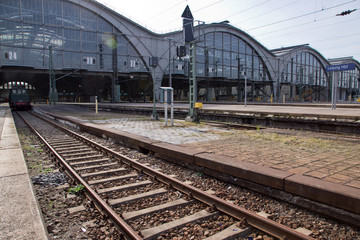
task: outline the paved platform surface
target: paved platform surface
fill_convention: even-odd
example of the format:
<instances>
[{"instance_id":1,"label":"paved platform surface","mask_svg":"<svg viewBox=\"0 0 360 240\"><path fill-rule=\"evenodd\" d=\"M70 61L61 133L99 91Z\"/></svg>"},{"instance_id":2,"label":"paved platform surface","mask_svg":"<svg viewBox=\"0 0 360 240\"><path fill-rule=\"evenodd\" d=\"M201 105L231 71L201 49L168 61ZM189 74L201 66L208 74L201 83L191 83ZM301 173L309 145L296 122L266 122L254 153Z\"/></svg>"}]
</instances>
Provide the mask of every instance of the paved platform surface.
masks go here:
<instances>
[{"instance_id":1,"label":"paved platform surface","mask_svg":"<svg viewBox=\"0 0 360 240\"><path fill-rule=\"evenodd\" d=\"M32 185L30 181L23 154L18 137L10 109L7 104L0 104L0 204L0 240L18 239L35 240L48 239L43 223L36 199L34 195Z\"/></svg>"},{"instance_id":2,"label":"paved platform surface","mask_svg":"<svg viewBox=\"0 0 360 240\"><path fill-rule=\"evenodd\" d=\"M98 114L78 106L62 105L51 106L41 105L43 110L77 118L106 128L119 130L143 136L153 139L207 152L220 156L225 156L235 160L248 162L263 166L281 170L344 185L350 187L360 189L360 137L346 137L330 134L300 131L275 129L244 130L226 129L204 124L194 124L176 120L174 127L165 127L164 121L153 121L148 117L141 116L137 117L121 114L102 112ZM347 112L348 108L340 111ZM306 107L301 111L307 111ZM298 108L292 111L299 111Z\"/></svg>"}]
</instances>

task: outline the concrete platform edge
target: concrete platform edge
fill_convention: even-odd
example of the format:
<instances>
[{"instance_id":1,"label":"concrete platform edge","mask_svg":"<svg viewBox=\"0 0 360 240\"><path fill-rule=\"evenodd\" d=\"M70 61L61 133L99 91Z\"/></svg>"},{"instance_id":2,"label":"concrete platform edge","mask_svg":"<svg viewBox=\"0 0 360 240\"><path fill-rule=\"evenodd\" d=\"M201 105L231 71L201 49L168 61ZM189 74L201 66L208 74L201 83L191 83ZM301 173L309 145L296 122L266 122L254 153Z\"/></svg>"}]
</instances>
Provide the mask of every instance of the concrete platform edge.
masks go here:
<instances>
[{"instance_id":1,"label":"concrete platform edge","mask_svg":"<svg viewBox=\"0 0 360 240\"><path fill-rule=\"evenodd\" d=\"M217 171L227 171L229 175L269 187L274 188L322 203L358 214L360 214L360 190L339 184L287 172L246 162L236 161L236 168L234 159L223 156L201 152L193 152L188 149L184 148L185 153L179 154L182 147L157 141L151 142L151 140L141 136L135 134L125 133L126 137L136 139L136 141L132 141L131 147L139 149L139 147L152 151L160 157L174 162L185 161L189 164L194 164L197 166L208 168ZM104 134L109 134L109 137L114 136L113 134L123 134L123 132L117 131L112 131L101 129L96 125L83 122L69 118L46 112L44 113L55 118L67 121L77 125L82 128L92 132L101 132ZM216 163L215 167L210 163ZM119 136L115 139L123 137Z\"/></svg>"},{"instance_id":2,"label":"concrete platform edge","mask_svg":"<svg viewBox=\"0 0 360 240\"><path fill-rule=\"evenodd\" d=\"M30 179L18 136L13 118L10 108L7 108L4 121L4 125L0 140L0 163L1 167L0 174L0 185L1 193L0 198L2 203L0 208L2 216L0 222L0 231L3 237L10 239L49 239L49 238L38 202Z\"/></svg>"}]
</instances>

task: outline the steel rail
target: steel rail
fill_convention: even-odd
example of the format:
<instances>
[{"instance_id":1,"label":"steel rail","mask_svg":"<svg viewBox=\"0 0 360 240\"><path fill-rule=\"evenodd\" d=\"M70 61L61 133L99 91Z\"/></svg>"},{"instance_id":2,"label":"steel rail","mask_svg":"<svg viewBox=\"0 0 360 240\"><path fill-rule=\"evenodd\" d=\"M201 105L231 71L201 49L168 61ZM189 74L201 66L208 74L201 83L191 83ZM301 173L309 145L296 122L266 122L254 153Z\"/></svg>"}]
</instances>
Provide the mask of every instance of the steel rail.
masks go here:
<instances>
[{"instance_id":1,"label":"steel rail","mask_svg":"<svg viewBox=\"0 0 360 240\"><path fill-rule=\"evenodd\" d=\"M105 212L120 229L124 231L128 239L136 240L140 240L142 239L138 233L136 232L122 219L120 217L95 191L95 190L90 187L84 179L62 158L56 151L42 136L37 130L18 113L19 116L26 124L39 138L46 146L70 175L71 175L74 180L83 185L87 193L90 197L95 203L99 207Z\"/></svg>"},{"instance_id":2,"label":"steel rail","mask_svg":"<svg viewBox=\"0 0 360 240\"><path fill-rule=\"evenodd\" d=\"M170 186L188 195L233 217L237 219L241 219L245 217L247 223L279 239L314 239L288 227L266 218L244 208L230 203L224 200L182 182L178 180L151 168L141 164L127 157L97 143L70 130L63 127L37 114L35 115L56 126L70 134L109 154L115 157L130 166L144 173L149 175L165 184Z\"/></svg>"}]
</instances>

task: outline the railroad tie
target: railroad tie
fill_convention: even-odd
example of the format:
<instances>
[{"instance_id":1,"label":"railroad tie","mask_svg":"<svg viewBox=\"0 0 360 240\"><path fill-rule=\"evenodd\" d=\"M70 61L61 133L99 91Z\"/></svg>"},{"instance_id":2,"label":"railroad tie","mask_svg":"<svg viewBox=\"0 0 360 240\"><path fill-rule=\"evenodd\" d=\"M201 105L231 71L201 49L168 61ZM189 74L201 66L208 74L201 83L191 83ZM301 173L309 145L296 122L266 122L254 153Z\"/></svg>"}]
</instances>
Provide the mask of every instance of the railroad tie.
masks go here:
<instances>
[{"instance_id":1,"label":"railroad tie","mask_svg":"<svg viewBox=\"0 0 360 240\"><path fill-rule=\"evenodd\" d=\"M163 224L155 227L143 230L141 230L141 234L143 235L144 239L153 239L160 235L161 234L175 228L179 228L191 223L198 221L202 221L206 219L209 219L219 213L217 212L211 213L205 210L202 210L192 215Z\"/></svg>"},{"instance_id":2,"label":"railroad tie","mask_svg":"<svg viewBox=\"0 0 360 240\"><path fill-rule=\"evenodd\" d=\"M205 240L211 240L226 239L243 238L247 236L251 231L251 228L247 228L243 229L236 226L239 223L235 223L227 228L209 237L204 239Z\"/></svg>"},{"instance_id":3,"label":"railroad tie","mask_svg":"<svg viewBox=\"0 0 360 240\"><path fill-rule=\"evenodd\" d=\"M136 201L142 198L151 197L153 197L159 195L164 194L168 192L169 191L163 188L161 188L155 190L139 194L135 195L129 195L131 196L115 199L113 199L109 200L109 204L112 206L114 206L127 203L130 202Z\"/></svg>"},{"instance_id":4,"label":"railroad tie","mask_svg":"<svg viewBox=\"0 0 360 240\"><path fill-rule=\"evenodd\" d=\"M120 181L125 180L130 178L134 178L140 175L136 173L131 173L133 174L128 174L124 175L111 177L103 179L93 180L88 181L88 184L93 185L105 183L112 182Z\"/></svg>"},{"instance_id":5,"label":"railroad tie","mask_svg":"<svg viewBox=\"0 0 360 240\"><path fill-rule=\"evenodd\" d=\"M181 206L187 205L193 202L194 201L188 201L182 198L180 198L180 199L162 204L136 211L130 212L126 212L122 214L123 218L126 220L130 220L141 217L145 215L151 214L157 212L163 211Z\"/></svg>"},{"instance_id":6,"label":"railroad tie","mask_svg":"<svg viewBox=\"0 0 360 240\"><path fill-rule=\"evenodd\" d=\"M86 173L80 174L82 178L88 177L92 177L96 176L112 174L116 173L120 173L128 170L125 168L116 168L118 169L114 169L101 171L89 173Z\"/></svg>"},{"instance_id":7,"label":"railroad tie","mask_svg":"<svg viewBox=\"0 0 360 240\"><path fill-rule=\"evenodd\" d=\"M109 193L107 192L118 191L128 190L130 189L139 188L148 185L152 184L153 182L149 180L145 180L145 181L138 182L125 185L118 186L107 188L99 189L97 190L98 194Z\"/></svg>"}]
</instances>

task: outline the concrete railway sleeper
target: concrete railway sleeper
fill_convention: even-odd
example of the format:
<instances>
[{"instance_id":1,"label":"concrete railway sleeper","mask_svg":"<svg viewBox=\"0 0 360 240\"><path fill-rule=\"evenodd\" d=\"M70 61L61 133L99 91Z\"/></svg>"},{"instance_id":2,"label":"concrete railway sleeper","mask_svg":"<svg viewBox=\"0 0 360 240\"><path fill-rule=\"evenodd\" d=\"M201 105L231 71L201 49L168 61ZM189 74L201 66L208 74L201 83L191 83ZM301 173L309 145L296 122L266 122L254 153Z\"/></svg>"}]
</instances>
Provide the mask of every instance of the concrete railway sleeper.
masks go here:
<instances>
[{"instance_id":1,"label":"concrete railway sleeper","mask_svg":"<svg viewBox=\"0 0 360 240\"><path fill-rule=\"evenodd\" d=\"M46 131L36 130L28 121L27 123L50 150L65 170L76 181L84 186L88 197L94 202L97 207L106 213L125 235L128 239L154 239L160 237L164 239L183 236L182 229L188 229L192 224L200 223L204 226L211 226L206 232L207 239L226 239L231 238L235 239L247 236L250 231L256 231L260 230L276 238L283 239L313 239L307 235L266 218L254 212L250 211L191 186L170 176L126 156L118 153L78 134L71 130L67 129L56 123L37 115L49 124L40 124L49 128L51 124L64 132L62 138L57 132L55 147L51 145L53 134L45 135ZM80 141L86 148L90 147L99 151L95 153L90 149L88 160L85 156L73 158L70 152L57 153L57 146L61 146L62 150L66 148L66 144L70 146L78 145ZM27 113L22 116L23 120L34 117ZM154 216L160 216L161 222L152 221ZM84 207L78 207L76 211L82 211ZM101 161L89 164L87 162L97 161L99 158ZM156 197L161 201L151 201ZM221 227L212 229L220 223ZM61 143L61 138L67 143Z\"/></svg>"}]
</instances>

